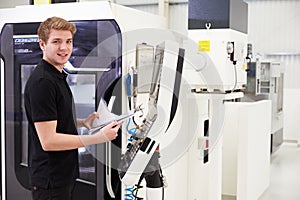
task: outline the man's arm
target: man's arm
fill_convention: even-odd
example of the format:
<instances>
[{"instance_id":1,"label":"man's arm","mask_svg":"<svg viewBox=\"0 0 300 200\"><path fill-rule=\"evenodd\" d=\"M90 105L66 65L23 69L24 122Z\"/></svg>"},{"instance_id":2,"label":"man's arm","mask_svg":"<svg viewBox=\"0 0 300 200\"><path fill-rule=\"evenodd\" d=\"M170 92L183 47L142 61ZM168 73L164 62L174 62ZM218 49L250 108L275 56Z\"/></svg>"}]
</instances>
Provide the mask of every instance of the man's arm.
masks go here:
<instances>
[{"instance_id":1,"label":"man's arm","mask_svg":"<svg viewBox=\"0 0 300 200\"><path fill-rule=\"evenodd\" d=\"M40 142L44 151L56 151L76 149L85 146L102 143L113 140L117 137L117 133L120 126L117 122L113 122L102 129L98 132L92 135L75 135L59 133L56 132L57 121L55 119L54 121L36 122L34 124L37 131Z\"/></svg>"}]
</instances>

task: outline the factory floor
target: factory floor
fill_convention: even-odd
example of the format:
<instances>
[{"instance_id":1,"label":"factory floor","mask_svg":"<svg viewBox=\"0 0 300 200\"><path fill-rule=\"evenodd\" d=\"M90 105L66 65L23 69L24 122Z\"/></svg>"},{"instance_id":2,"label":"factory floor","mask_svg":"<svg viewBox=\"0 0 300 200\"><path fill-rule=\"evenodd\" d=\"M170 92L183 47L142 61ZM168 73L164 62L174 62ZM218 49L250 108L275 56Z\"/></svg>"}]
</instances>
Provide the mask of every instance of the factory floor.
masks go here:
<instances>
[{"instance_id":1,"label":"factory floor","mask_svg":"<svg viewBox=\"0 0 300 200\"><path fill-rule=\"evenodd\" d=\"M284 142L277 151L274 152L271 156L270 182L268 189L264 192L258 200L300 200L300 148L296 143L288 142ZM223 196L221 200L236 200L236 197L231 196Z\"/></svg>"},{"instance_id":2,"label":"factory floor","mask_svg":"<svg viewBox=\"0 0 300 200\"><path fill-rule=\"evenodd\" d=\"M270 184L268 188L262 195L258 200L300 200L300 147L296 143L286 142L280 146L280 148L271 155L271 165Z\"/></svg>"}]
</instances>

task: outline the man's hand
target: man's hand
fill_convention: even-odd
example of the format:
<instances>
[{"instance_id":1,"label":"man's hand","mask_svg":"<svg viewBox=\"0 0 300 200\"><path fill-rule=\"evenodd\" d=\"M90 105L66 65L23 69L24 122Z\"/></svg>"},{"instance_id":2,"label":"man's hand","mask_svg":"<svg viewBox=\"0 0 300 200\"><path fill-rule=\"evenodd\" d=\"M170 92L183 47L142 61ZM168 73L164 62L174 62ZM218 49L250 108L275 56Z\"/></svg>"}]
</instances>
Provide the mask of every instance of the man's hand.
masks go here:
<instances>
[{"instance_id":1,"label":"man's hand","mask_svg":"<svg viewBox=\"0 0 300 200\"><path fill-rule=\"evenodd\" d=\"M119 123L116 121L111 122L111 123L104 127L94 134L88 135L79 135L80 138L83 146L86 146L94 144L98 144L110 141L116 139L116 138L118 135L118 131L121 125L121 123ZM93 114L92 114L86 119L94 119L93 116Z\"/></svg>"},{"instance_id":2,"label":"man's hand","mask_svg":"<svg viewBox=\"0 0 300 200\"><path fill-rule=\"evenodd\" d=\"M97 137L99 134L99 137L104 139L106 142L109 141L116 139L116 138L118 135L118 131L121 125L116 121L114 121L112 122L106 126L102 128L99 132L96 133Z\"/></svg>"},{"instance_id":3,"label":"man's hand","mask_svg":"<svg viewBox=\"0 0 300 200\"><path fill-rule=\"evenodd\" d=\"M94 112L90 114L87 118L83 119L77 119L78 128L82 127L86 127L87 129L91 129L92 127L93 121L97 118L99 118L99 114L96 112Z\"/></svg>"}]
</instances>

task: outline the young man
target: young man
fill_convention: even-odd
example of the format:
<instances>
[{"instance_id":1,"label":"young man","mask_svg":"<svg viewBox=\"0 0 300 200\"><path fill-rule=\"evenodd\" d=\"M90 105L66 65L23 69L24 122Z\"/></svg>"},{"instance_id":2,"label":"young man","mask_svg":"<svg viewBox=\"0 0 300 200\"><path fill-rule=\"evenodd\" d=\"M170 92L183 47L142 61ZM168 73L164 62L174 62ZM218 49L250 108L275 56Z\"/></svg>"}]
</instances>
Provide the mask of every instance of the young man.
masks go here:
<instances>
[{"instance_id":1,"label":"young man","mask_svg":"<svg viewBox=\"0 0 300 200\"><path fill-rule=\"evenodd\" d=\"M113 140L117 137L117 132L120 126L117 122L113 122L95 134L78 136L77 127L83 127L91 128L92 121L99 116L96 112L91 114L85 119L74 119L74 105L72 93L66 81L67 76L63 70L64 65L70 57L73 49L73 37L76 31L75 25L61 18L56 17L52 17L41 23L38 30L39 44L43 52L43 58L32 73L25 87L25 107L28 120L28 148L29 153L28 158L30 176L32 188L32 195L34 200L70 200L75 180L79 176L78 157L78 152L77 148L88 145L97 144Z\"/></svg>"}]
</instances>

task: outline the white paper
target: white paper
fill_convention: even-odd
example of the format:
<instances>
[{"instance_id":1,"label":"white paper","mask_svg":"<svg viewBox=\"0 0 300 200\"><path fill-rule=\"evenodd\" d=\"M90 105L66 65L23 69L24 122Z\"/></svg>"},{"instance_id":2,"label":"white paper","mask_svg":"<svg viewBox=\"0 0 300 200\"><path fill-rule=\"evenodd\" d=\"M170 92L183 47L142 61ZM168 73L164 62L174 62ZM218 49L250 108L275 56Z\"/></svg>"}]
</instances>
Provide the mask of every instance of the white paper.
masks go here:
<instances>
[{"instance_id":1,"label":"white paper","mask_svg":"<svg viewBox=\"0 0 300 200\"><path fill-rule=\"evenodd\" d=\"M119 124L128 118L132 117L134 114L133 110L132 112L131 110L129 113L121 115L117 115L111 112L110 111L107 106L104 100L102 99L101 98L97 111L99 115L99 118L96 118L93 123L92 127L89 131L89 134L93 134L93 133L98 131L104 127L109 124L113 121L117 121Z\"/></svg>"}]
</instances>

